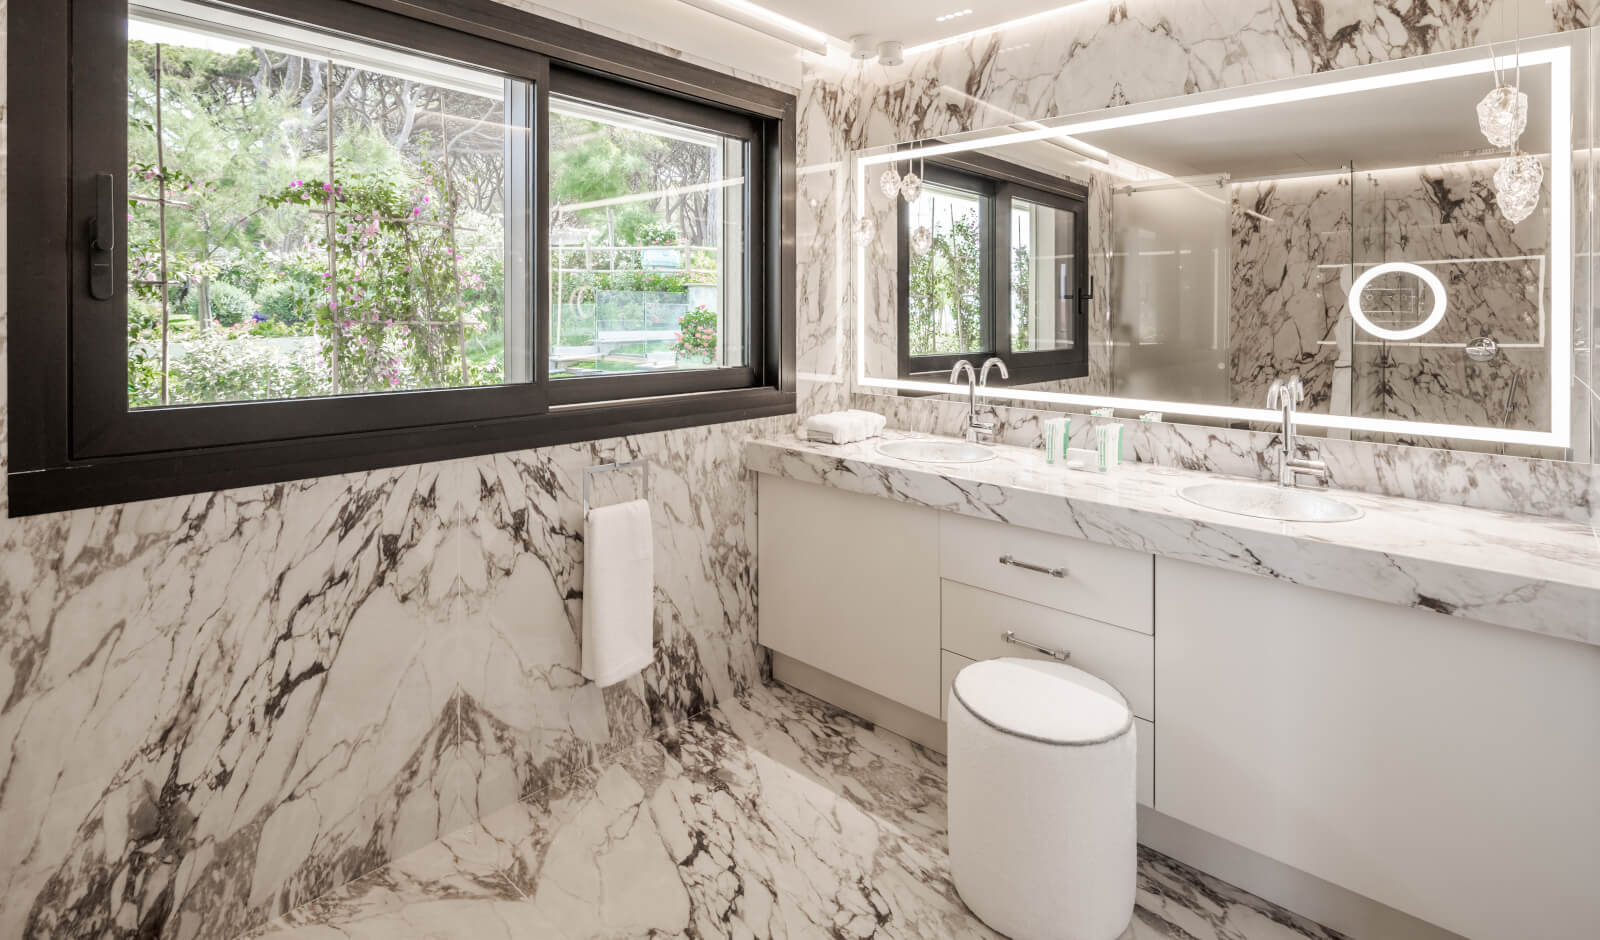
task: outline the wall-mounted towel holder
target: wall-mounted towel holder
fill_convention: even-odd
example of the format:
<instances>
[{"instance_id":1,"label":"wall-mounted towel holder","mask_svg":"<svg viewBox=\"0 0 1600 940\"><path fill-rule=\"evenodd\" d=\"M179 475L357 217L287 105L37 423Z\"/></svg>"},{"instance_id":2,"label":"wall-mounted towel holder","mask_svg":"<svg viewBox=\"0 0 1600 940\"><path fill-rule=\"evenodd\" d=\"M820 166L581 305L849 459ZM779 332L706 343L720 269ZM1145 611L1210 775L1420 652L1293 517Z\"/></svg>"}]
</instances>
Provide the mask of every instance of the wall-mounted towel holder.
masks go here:
<instances>
[{"instance_id":1,"label":"wall-mounted towel holder","mask_svg":"<svg viewBox=\"0 0 1600 940\"><path fill-rule=\"evenodd\" d=\"M642 458L630 461L600 464L584 468L582 482L583 513L586 518L591 508L592 479L595 474L616 470L629 470L637 468L641 470L642 480L640 497L648 499L650 487L650 467L648 461Z\"/></svg>"}]
</instances>

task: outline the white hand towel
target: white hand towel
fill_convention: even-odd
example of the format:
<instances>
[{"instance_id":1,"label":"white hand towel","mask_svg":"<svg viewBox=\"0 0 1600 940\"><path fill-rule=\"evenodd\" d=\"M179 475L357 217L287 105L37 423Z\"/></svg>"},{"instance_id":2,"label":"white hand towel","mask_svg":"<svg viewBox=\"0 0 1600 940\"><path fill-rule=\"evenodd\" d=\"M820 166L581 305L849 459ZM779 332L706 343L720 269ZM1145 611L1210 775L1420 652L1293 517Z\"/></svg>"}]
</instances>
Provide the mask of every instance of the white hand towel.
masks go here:
<instances>
[{"instance_id":1,"label":"white hand towel","mask_svg":"<svg viewBox=\"0 0 1600 940\"><path fill-rule=\"evenodd\" d=\"M643 499L592 509L586 518L584 570L582 673L601 687L621 682L653 662L653 546L649 503Z\"/></svg>"},{"instance_id":2,"label":"white hand towel","mask_svg":"<svg viewBox=\"0 0 1600 940\"><path fill-rule=\"evenodd\" d=\"M843 411L817 415L807 419L803 436L809 440L835 444L851 443L877 436L886 425L885 416L859 409L851 409Z\"/></svg>"}]
</instances>

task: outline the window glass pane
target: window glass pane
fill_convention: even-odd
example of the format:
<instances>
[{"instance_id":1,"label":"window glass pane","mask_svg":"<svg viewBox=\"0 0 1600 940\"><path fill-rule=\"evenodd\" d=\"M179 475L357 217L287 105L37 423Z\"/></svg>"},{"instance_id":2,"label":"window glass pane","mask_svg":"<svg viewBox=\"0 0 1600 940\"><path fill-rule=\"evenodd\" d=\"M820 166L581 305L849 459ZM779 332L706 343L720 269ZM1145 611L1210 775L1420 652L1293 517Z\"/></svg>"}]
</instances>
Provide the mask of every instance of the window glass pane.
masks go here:
<instances>
[{"instance_id":1,"label":"window glass pane","mask_svg":"<svg viewBox=\"0 0 1600 940\"><path fill-rule=\"evenodd\" d=\"M531 87L502 76L225 11L164 0L156 7L129 8L129 389L132 408L502 384L531 380L528 242Z\"/></svg>"},{"instance_id":2,"label":"window glass pane","mask_svg":"<svg viewBox=\"0 0 1600 940\"><path fill-rule=\"evenodd\" d=\"M910 356L974 353L984 349L981 223L982 201L978 195L942 185L925 184L922 196L908 207L912 249L910 263L908 333ZM931 243L926 251L918 252L916 232L923 227L931 233Z\"/></svg>"},{"instance_id":3,"label":"window glass pane","mask_svg":"<svg viewBox=\"0 0 1600 940\"><path fill-rule=\"evenodd\" d=\"M550 107L551 290L550 375L555 379L736 367L747 364L746 215L746 142L741 139L570 98L552 97Z\"/></svg>"},{"instance_id":4,"label":"window glass pane","mask_svg":"<svg viewBox=\"0 0 1600 940\"><path fill-rule=\"evenodd\" d=\"M1075 214L1071 211L1017 199L1012 202L1011 225L1011 318L1012 350L1016 352L1063 350L1073 348L1075 323L1078 267L1074 254Z\"/></svg>"}]
</instances>

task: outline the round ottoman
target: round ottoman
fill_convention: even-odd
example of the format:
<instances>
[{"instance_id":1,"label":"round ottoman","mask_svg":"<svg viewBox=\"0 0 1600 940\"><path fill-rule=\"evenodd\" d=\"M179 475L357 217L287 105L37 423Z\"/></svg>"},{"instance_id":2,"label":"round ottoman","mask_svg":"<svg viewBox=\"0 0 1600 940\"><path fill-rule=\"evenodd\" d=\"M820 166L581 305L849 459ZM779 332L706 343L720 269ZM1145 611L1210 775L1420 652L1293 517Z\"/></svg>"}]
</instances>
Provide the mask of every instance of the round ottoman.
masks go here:
<instances>
[{"instance_id":1,"label":"round ottoman","mask_svg":"<svg viewBox=\"0 0 1600 940\"><path fill-rule=\"evenodd\" d=\"M1016 940L1116 940L1131 922L1136 888L1136 746L1131 713L1123 697L1104 681L1063 663L1008 658L975 663L962 669L954 680L948 705L948 817L950 864L954 883L963 901L983 922Z\"/></svg>"}]
</instances>

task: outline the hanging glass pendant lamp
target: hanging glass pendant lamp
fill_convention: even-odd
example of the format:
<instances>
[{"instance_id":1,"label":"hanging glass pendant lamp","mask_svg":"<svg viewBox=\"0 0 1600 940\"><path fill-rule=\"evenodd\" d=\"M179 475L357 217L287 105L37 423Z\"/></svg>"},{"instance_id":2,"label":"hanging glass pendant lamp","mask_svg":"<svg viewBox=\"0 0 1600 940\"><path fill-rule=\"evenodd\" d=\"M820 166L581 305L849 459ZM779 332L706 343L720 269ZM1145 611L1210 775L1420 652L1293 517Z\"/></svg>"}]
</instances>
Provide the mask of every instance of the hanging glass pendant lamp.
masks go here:
<instances>
[{"instance_id":1,"label":"hanging glass pendant lamp","mask_svg":"<svg viewBox=\"0 0 1600 940\"><path fill-rule=\"evenodd\" d=\"M1502 162L1493 177L1499 209L1502 215L1514 224L1520 223L1532 215L1539 203L1544 174L1542 166L1535 156L1516 150Z\"/></svg>"},{"instance_id":2,"label":"hanging glass pendant lamp","mask_svg":"<svg viewBox=\"0 0 1600 940\"><path fill-rule=\"evenodd\" d=\"M883 171L879 181L880 189L885 197L892 199L899 195L901 188L901 178L896 169L892 165Z\"/></svg>"}]
</instances>

